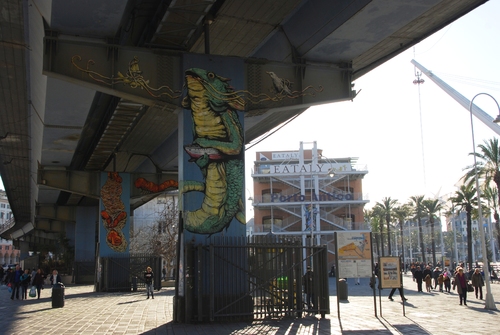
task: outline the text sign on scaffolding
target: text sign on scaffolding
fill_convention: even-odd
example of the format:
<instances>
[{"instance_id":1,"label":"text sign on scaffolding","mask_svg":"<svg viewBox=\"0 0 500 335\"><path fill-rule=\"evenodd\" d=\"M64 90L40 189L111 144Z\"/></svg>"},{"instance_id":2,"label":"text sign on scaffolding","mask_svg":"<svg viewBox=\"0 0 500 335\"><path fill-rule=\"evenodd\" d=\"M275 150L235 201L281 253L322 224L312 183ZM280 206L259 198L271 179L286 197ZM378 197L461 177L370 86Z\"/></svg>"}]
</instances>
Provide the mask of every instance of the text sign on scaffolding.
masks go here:
<instances>
[{"instance_id":1,"label":"text sign on scaffolding","mask_svg":"<svg viewBox=\"0 0 500 335\"><path fill-rule=\"evenodd\" d=\"M367 278L372 277L372 249L370 232L366 231L343 231L341 232L336 232L336 251L338 263L338 274L339 278Z\"/></svg>"}]
</instances>

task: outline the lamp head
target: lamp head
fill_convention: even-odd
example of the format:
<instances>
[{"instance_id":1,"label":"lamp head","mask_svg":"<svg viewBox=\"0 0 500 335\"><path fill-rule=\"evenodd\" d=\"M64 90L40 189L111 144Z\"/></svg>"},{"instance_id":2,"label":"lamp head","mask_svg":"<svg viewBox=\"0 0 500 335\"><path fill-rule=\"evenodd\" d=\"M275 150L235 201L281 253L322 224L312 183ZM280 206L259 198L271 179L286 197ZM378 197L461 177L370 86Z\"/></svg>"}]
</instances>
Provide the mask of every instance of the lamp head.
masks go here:
<instances>
[{"instance_id":1,"label":"lamp head","mask_svg":"<svg viewBox=\"0 0 500 335\"><path fill-rule=\"evenodd\" d=\"M497 116L495 120L492 121L495 123L500 123L500 112L499 110L499 115Z\"/></svg>"}]
</instances>

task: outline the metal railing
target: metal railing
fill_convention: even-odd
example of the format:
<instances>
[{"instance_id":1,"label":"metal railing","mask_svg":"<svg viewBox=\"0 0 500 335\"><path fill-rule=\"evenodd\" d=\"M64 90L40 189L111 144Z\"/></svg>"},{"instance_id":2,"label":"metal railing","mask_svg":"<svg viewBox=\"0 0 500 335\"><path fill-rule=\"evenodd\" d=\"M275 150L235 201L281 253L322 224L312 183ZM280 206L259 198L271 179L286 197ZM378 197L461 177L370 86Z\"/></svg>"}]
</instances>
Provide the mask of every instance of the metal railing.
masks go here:
<instances>
[{"instance_id":1,"label":"metal railing","mask_svg":"<svg viewBox=\"0 0 500 335\"><path fill-rule=\"evenodd\" d=\"M16 222L14 217L4 222L6 223L0 224L0 234L1 234L14 226Z\"/></svg>"},{"instance_id":2,"label":"metal railing","mask_svg":"<svg viewBox=\"0 0 500 335\"><path fill-rule=\"evenodd\" d=\"M187 244L186 249L185 283L190 289L185 293L186 305L191 307L185 309L185 320L177 320L181 322L213 322L247 320L292 317L300 317L307 311L304 305L302 279L305 272L305 265L312 265L314 270L314 312L323 316L329 312L327 261L326 246L304 247L299 239L270 236L260 236L247 239L239 238L225 238L215 239L211 245L201 245Z\"/></svg>"}]
</instances>

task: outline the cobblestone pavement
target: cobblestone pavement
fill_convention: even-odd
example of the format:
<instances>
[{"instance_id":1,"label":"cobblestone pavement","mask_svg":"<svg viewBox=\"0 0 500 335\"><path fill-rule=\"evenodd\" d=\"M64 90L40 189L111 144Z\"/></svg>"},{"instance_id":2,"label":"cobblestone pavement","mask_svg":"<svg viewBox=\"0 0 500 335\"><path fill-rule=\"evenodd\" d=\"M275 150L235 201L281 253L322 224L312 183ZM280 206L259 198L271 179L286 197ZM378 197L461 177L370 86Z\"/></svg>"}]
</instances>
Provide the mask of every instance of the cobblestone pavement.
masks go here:
<instances>
[{"instance_id":1,"label":"cobblestone pavement","mask_svg":"<svg viewBox=\"0 0 500 335\"><path fill-rule=\"evenodd\" d=\"M268 335L297 334L305 335L314 334L424 334L496 334L500 327L498 323L500 311L484 310L484 301L475 298L473 293L468 296L468 306L460 306L458 295L454 293L442 293L435 291L428 293L416 293L416 285L408 275L404 277L405 294L408 300L404 305L404 310L397 291L393 301L388 300L389 290L385 289L376 298L376 317L374 299L367 279L361 279L361 285L355 285L352 279L348 280L348 300L339 302L340 311L337 307L337 303L334 278L330 278L330 307L331 313L322 320L318 315L295 319L256 321L252 323L198 324L178 324L172 322L172 313L173 289L165 288L155 294L155 299L147 299L144 291L125 293L95 293L92 286L69 286L65 288L65 299L63 308L52 308L50 289L43 290L41 299L10 300L10 296L5 287L0 288L1 307L0 334L168 334L177 335L264 334ZM500 284L491 283L492 293L500 309Z\"/></svg>"}]
</instances>

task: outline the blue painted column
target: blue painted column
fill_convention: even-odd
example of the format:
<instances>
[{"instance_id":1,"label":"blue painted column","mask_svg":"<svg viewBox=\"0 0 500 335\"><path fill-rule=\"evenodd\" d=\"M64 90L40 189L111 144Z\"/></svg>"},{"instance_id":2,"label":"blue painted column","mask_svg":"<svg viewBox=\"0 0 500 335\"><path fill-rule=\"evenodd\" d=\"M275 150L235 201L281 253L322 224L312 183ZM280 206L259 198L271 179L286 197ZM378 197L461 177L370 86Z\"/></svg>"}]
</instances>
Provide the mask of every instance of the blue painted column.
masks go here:
<instances>
[{"instance_id":1,"label":"blue painted column","mask_svg":"<svg viewBox=\"0 0 500 335\"><path fill-rule=\"evenodd\" d=\"M79 206L76 210L76 224L74 230L74 234L79 237L74 239L75 243L75 262L91 261L95 261L96 235L96 221L99 221L98 215L99 211L97 206L93 207L83 207Z\"/></svg>"},{"instance_id":2,"label":"blue painted column","mask_svg":"<svg viewBox=\"0 0 500 335\"><path fill-rule=\"evenodd\" d=\"M244 288L247 281L241 269L246 267L244 258L237 258L236 253L232 256L234 260L222 263L210 261L209 248L203 247L214 243L218 237L227 237L226 241L231 244L234 238L242 238L246 235L244 199L244 121L245 100L238 91L245 88L245 67L242 59L189 54L183 57L184 88L182 104L183 109L179 119L179 179L180 205L183 227L180 238L179 272L177 293L176 320L183 322L190 322L196 312L199 321L210 321L210 305L217 309L221 302L231 300L234 295L245 294ZM215 282L214 273L219 273ZM233 295L229 296L228 287ZM239 266L227 266L232 263Z\"/></svg>"}]
</instances>

